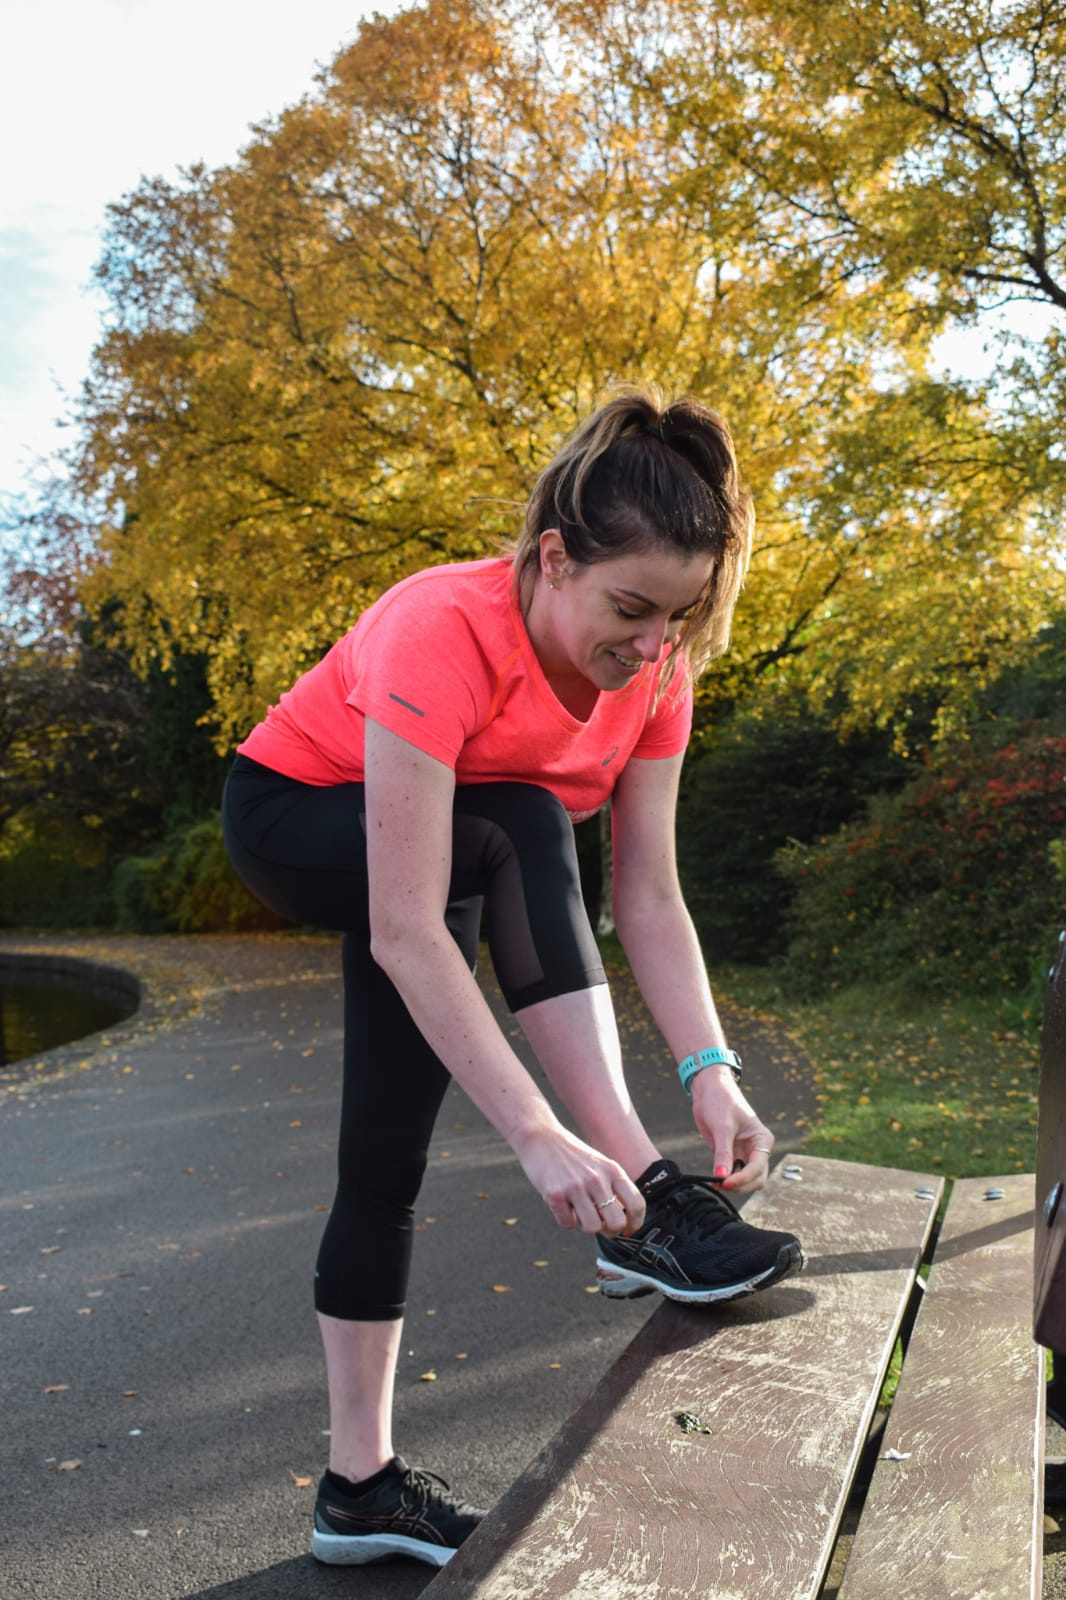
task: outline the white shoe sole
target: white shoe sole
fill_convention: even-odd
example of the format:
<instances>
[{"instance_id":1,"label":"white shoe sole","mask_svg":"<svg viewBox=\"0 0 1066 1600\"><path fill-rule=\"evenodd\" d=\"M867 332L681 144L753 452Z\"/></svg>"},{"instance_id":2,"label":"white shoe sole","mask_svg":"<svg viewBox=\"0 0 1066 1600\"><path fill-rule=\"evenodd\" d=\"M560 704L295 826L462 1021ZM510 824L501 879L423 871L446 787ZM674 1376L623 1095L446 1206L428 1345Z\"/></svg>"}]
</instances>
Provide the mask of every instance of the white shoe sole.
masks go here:
<instances>
[{"instance_id":1,"label":"white shoe sole","mask_svg":"<svg viewBox=\"0 0 1066 1600\"><path fill-rule=\"evenodd\" d=\"M801 1248L784 1245L774 1266L738 1283L718 1287L672 1285L632 1268L624 1267L601 1258L597 1258L597 1283L601 1293L610 1298L631 1298L657 1291L666 1297L681 1303L704 1304L744 1296L802 1269L805 1261Z\"/></svg>"},{"instance_id":2,"label":"white shoe sole","mask_svg":"<svg viewBox=\"0 0 1066 1600\"><path fill-rule=\"evenodd\" d=\"M337 1535L323 1532L316 1527L312 1533L311 1553L320 1562L333 1565L360 1565L395 1556L407 1556L441 1568L455 1552L452 1548L432 1545L406 1536L386 1533L355 1536Z\"/></svg>"}]
</instances>

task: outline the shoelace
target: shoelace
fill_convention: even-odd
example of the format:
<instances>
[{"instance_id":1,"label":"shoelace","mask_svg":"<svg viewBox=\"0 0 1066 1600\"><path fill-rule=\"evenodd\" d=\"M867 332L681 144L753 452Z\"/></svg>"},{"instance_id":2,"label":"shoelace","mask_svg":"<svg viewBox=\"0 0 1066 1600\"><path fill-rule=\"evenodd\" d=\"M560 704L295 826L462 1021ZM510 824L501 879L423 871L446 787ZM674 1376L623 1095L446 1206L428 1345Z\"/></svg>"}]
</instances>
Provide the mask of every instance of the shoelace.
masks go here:
<instances>
[{"instance_id":1,"label":"shoelace","mask_svg":"<svg viewBox=\"0 0 1066 1600\"><path fill-rule=\"evenodd\" d=\"M739 1220L739 1212L729 1199L705 1178L681 1174L669 1177L654 1186L652 1193L648 1196L649 1210L658 1213L660 1207L664 1208L701 1239L711 1237L730 1221Z\"/></svg>"},{"instance_id":2,"label":"shoelace","mask_svg":"<svg viewBox=\"0 0 1066 1600\"><path fill-rule=\"evenodd\" d=\"M449 1483L434 1473L408 1466L402 1477L403 1489L411 1491L426 1507L434 1507L450 1512L462 1512L464 1508L459 1502L445 1498L442 1489L449 1496L451 1492Z\"/></svg>"}]
</instances>

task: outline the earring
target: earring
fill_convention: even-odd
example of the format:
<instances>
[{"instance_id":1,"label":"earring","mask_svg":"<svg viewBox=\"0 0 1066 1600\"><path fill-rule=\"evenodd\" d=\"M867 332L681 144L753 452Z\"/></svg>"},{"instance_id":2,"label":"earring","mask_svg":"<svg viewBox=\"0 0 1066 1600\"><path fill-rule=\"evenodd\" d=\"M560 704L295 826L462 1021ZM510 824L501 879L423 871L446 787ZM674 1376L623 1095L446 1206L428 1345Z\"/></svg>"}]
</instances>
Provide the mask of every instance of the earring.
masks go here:
<instances>
[{"instance_id":1,"label":"earring","mask_svg":"<svg viewBox=\"0 0 1066 1600\"><path fill-rule=\"evenodd\" d=\"M551 590L556 590L558 586L554 580L548 580L548 585Z\"/></svg>"}]
</instances>

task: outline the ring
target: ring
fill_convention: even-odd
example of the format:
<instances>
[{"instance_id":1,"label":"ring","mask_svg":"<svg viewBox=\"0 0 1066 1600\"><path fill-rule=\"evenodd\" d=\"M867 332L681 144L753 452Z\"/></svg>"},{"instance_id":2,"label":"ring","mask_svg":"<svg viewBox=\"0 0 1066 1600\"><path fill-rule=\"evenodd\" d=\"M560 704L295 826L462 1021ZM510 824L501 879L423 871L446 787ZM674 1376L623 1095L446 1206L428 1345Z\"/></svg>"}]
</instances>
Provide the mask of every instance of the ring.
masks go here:
<instances>
[{"instance_id":1,"label":"ring","mask_svg":"<svg viewBox=\"0 0 1066 1600\"><path fill-rule=\"evenodd\" d=\"M602 1202L596 1203L596 1209L602 1212L604 1209L612 1203L620 1203L616 1195L612 1194Z\"/></svg>"},{"instance_id":2,"label":"ring","mask_svg":"<svg viewBox=\"0 0 1066 1600\"><path fill-rule=\"evenodd\" d=\"M771 1147L754 1146L753 1151L770 1154L772 1151Z\"/></svg>"}]
</instances>

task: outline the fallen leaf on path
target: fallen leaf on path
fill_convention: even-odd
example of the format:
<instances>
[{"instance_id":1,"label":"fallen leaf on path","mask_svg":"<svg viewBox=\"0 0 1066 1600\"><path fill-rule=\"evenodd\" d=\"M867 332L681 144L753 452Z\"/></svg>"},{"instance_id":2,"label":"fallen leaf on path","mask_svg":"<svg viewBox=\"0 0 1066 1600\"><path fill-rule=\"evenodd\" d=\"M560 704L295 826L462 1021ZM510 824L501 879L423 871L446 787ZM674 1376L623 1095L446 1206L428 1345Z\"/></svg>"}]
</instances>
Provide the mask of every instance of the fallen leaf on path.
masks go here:
<instances>
[{"instance_id":1,"label":"fallen leaf on path","mask_svg":"<svg viewBox=\"0 0 1066 1600\"><path fill-rule=\"evenodd\" d=\"M492 1292L499 1293L503 1293L510 1292L510 1286L498 1285L492 1285Z\"/></svg>"},{"instance_id":2,"label":"fallen leaf on path","mask_svg":"<svg viewBox=\"0 0 1066 1600\"><path fill-rule=\"evenodd\" d=\"M456 1353L455 1359L460 1360L464 1360L468 1359L468 1352Z\"/></svg>"},{"instance_id":3,"label":"fallen leaf on path","mask_svg":"<svg viewBox=\"0 0 1066 1600\"><path fill-rule=\"evenodd\" d=\"M550 1264L548 1260L536 1260L531 1264L537 1268L546 1268Z\"/></svg>"},{"instance_id":4,"label":"fallen leaf on path","mask_svg":"<svg viewBox=\"0 0 1066 1600\"><path fill-rule=\"evenodd\" d=\"M34 1309L33 1305L26 1305L10 1308L10 1315L21 1315L31 1313Z\"/></svg>"},{"instance_id":5,"label":"fallen leaf on path","mask_svg":"<svg viewBox=\"0 0 1066 1600\"><path fill-rule=\"evenodd\" d=\"M502 1218L503 1225L510 1226L516 1225L518 1221L518 1218Z\"/></svg>"},{"instance_id":6,"label":"fallen leaf on path","mask_svg":"<svg viewBox=\"0 0 1066 1600\"><path fill-rule=\"evenodd\" d=\"M122 1391L122 1397L128 1398L137 1397L139 1391L133 1390Z\"/></svg>"},{"instance_id":7,"label":"fallen leaf on path","mask_svg":"<svg viewBox=\"0 0 1066 1600\"><path fill-rule=\"evenodd\" d=\"M42 1392L45 1394L54 1394L68 1391L69 1386L65 1384L53 1384L45 1387Z\"/></svg>"},{"instance_id":8,"label":"fallen leaf on path","mask_svg":"<svg viewBox=\"0 0 1066 1600\"><path fill-rule=\"evenodd\" d=\"M299 1488L305 1488L311 1486L312 1482L312 1477L298 1474L290 1467L289 1472L295 1486Z\"/></svg>"},{"instance_id":9,"label":"fallen leaf on path","mask_svg":"<svg viewBox=\"0 0 1066 1600\"><path fill-rule=\"evenodd\" d=\"M590 1286L585 1286L584 1291L587 1294L597 1294L600 1292L597 1285L592 1285Z\"/></svg>"},{"instance_id":10,"label":"fallen leaf on path","mask_svg":"<svg viewBox=\"0 0 1066 1600\"><path fill-rule=\"evenodd\" d=\"M437 1375L435 1371L430 1370L420 1375L420 1381L427 1382L432 1382L437 1381Z\"/></svg>"},{"instance_id":11,"label":"fallen leaf on path","mask_svg":"<svg viewBox=\"0 0 1066 1600\"><path fill-rule=\"evenodd\" d=\"M56 1470L63 1471L71 1471L76 1470L82 1467L83 1463L81 1459L74 1458L59 1462Z\"/></svg>"}]
</instances>

